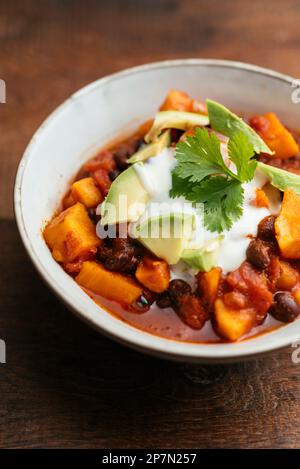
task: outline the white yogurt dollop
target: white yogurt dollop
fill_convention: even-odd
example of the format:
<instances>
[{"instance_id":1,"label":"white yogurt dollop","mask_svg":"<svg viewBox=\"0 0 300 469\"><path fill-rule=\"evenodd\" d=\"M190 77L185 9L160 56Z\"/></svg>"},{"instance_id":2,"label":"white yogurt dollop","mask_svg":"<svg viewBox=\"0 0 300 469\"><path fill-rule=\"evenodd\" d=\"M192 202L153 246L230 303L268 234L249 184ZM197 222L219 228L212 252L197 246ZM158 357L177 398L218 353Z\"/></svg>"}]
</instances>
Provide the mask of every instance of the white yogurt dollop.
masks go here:
<instances>
[{"instance_id":1,"label":"white yogurt dollop","mask_svg":"<svg viewBox=\"0 0 300 469\"><path fill-rule=\"evenodd\" d=\"M256 196L256 189L262 187L261 181L255 177L252 181L243 185L245 193L243 207L243 213L240 219L234 223L230 230L223 232L224 237L219 254L218 265L222 268L224 272L229 272L238 268L246 258L246 251L251 239L251 236L256 236L257 232L257 226L262 219L270 214L269 208L258 208L253 203ZM212 237L213 233L207 232L208 238Z\"/></svg>"},{"instance_id":2,"label":"white yogurt dollop","mask_svg":"<svg viewBox=\"0 0 300 469\"><path fill-rule=\"evenodd\" d=\"M203 245L204 242L218 237L218 233L209 231L204 227L201 214L184 197L170 198L169 193L172 186L171 172L176 165L175 152L175 148L167 148L156 156L149 159L143 164L137 164L134 166L143 184L150 194L151 198L141 219L144 219L157 215L183 210L189 213L194 213L196 218L196 232L190 248ZM262 174L257 171L253 180L243 185L244 189L244 194L243 213L240 219L234 223L231 229L222 233L224 237L221 243L217 265L222 268L225 273L237 269L246 258L246 251L252 236L257 235L257 227L260 221L265 217L271 214L271 211L267 208L255 206L254 202L256 195L256 189L264 186L267 181ZM179 275L180 267L182 263L173 268L176 277Z\"/></svg>"}]
</instances>

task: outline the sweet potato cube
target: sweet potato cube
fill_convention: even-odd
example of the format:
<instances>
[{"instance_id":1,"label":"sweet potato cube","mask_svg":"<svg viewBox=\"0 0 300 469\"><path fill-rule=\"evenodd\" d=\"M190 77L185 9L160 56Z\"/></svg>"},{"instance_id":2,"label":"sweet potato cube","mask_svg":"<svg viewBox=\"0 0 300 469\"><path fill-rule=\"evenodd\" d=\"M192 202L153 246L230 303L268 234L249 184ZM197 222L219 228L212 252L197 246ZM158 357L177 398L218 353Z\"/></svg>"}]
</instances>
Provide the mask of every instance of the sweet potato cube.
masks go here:
<instances>
[{"instance_id":1,"label":"sweet potato cube","mask_svg":"<svg viewBox=\"0 0 300 469\"><path fill-rule=\"evenodd\" d=\"M75 279L78 284L91 292L113 301L115 301L124 305L130 305L142 295L142 288L131 278L116 272L109 271L100 264L93 261L85 261L83 264L80 272Z\"/></svg>"},{"instance_id":2,"label":"sweet potato cube","mask_svg":"<svg viewBox=\"0 0 300 469\"><path fill-rule=\"evenodd\" d=\"M88 216L86 208L79 202L62 212L47 225L44 231L44 237L46 242L52 251L52 255L56 261L65 263L70 262L81 257L88 257L89 253L96 251L97 247L100 243L100 239L96 236L95 227Z\"/></svg>"},{"instance_id":3,"label":"sweet potato cube","mask_svg":"<svg viewBox=\"0 0 300 469\"><path fill-rule=\"evenodd\" d=\"M299 307L300 305L300 288L297 288L296 291L293 292L293 295L295 300Z\"/></svg>"},{"instance_id":4,"label":"sweet potato cube","mask_svg":"<svg viewBox=\"0 0 300 469\"><path fill-rule=\"evenodd\" d=\"M218 333L223 337L231 341L235 341L237 340L250 331L255 324L256 316L255 312L252 308L236 309L230 308L225 305L224 301L219 297L215 302L214 318L215 322L215 327Z\"/></svg>"},{"instance_id":5,"label":"sweet potato cube","mask_svg":"<svg viewBox=\"0 0 300 469\"><path fill-rule=\"evenodd\" d=\"M278 290L290 290L298 283L299 279L299 274L296 269L293 268L289 263L284 261L280 261L280 275L278 279L277 280L276 286Z\"/></svg>"},{"instance_id":6,"label":"sweet potato cube","mask_svg":"<svg viewBox=\"0 0 300 469\"><path fill-rule=\"evenodd\" d=\"M168 288L170 280L170 272L168 264L163 260L158 259L154 259L145 256L140 264L137 269L136 273L136 277L142 285L146 286L150 290L157 293L160 293L164 291Z\"/></svg>"},{"instance_id":7,"label":"sweet potato cube","mask_svg":"<svg viewBox=\"0 0 300 469\"><path fill-rule=\"evenodd\" d=\"M275 151L275 155L279 158L288 158L296 155L299 151L299 147L297 143L292 135L283 125L275 114L271 113L264 114L270 123L270 127L269 129L270 133L275 135L275 138L270 137L268 141L271 149Z\"/></svg>"},{"instance_id":8,"label":"sweet potato cube","mask_svg":"<svg viewBox=\"0 0 300 469\"><path fill-rule=\"evenodd\" d=\"M153 119L149 119L140 125L138 129L137 135L143 138L150 130L152 126L154 121Z\"/></svg>"},{"instance_id":9,"label":"sweet potato cube","mask_svg":"<svg viewBox=\"0 0 300 469\"><path fill-rule=\"evenodd\" d=\"M103 201L103 197L99 189L97 188L93 178L92 177L88 177L79 180L73 183L71 189L71 194L74 200L82 203L88 208L96 207L100 203Z\"/></svg>"},{"instance_id":10,"label":"sweet potato cube","mask_svg":"<svg viewBox=\"0 0 300 469\"><path fill-rule=\"evenodd\" d=\"M198 287L203 296L205 303L210 307L212 307L215 300L217 296L218 290L219 285L221 277L221 269L218 267L216 267L207 272L200 272L197 276Z\"/></svg>"},{"instance_id":11,"label":"sweet potato cube","mask_svg":"<svg viewBox=\"0 0 300 469\"><path fill-rule=\"evenodd\" d=\"M256 195L254 203L257 207L264 207L268 208L269 206L269 200L266 194L263 189L257 188L256 191Z\"/></svg>"},{"instance_id":12,"label":"sweet potato cube","mask_svg":"<svg viewBox=\"0 0 300 469\"><path fill-rule=\"evenodd\" d=\"M275 157L283 159L288 158L294 156L299 152L299 148L297 143L292 135L283 125L278 118L275 113L267 113L263 116L259 116L252 119L251 123L255 129L260 135L269 147L269 148L275 152Z\"/></svg>"},{"instance_id":13,"label":"sweet potato cube","mask_svg":"<svg viewBox=\"0 0 300 469\"><path fill-rule=\"evenodd\" d=\"M280 213L275 222L275 232L282 256L291 259L300 259L300 220L299 216L300 210L300 198L292 189L287 189L284 194Z\"/></svg>"},{"instance_id":14,"label":"sweet potato cube","mask_svg":"<svg viewBox=\"0 0 300 469\"><path fill-rule=\"evenodd\" d=\"M188 112L192 111L193 101L188 95L187 93L176 90L170 90L165 100L161 106L159 111L169 111L167 110L183 111Z\"/></svg>"}]
</instances>

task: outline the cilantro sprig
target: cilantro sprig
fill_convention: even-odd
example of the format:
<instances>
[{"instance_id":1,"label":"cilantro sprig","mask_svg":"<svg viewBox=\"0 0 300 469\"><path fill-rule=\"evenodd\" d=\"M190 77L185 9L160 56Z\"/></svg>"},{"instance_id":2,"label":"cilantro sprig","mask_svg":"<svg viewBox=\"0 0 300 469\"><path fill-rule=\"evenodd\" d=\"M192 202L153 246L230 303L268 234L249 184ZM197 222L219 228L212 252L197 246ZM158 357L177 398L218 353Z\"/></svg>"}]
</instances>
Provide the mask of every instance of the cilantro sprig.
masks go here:
<instances>
[{"instance_id":1,"label":"cilantro sprig","mask_svg":"<svg viewBox=\"0 0 300 469\"><path fill-rule=\"evenodd\" d=\"M234 171L227 166L221 153L220 142L214 133L209 134L204 128L198 128L193 136L188 136L186 140L178 143L176 147L176 158L178 162L172 173L172 188L170 192L171 197L183 196L194 203L204 203L204 224L208 230L220 232L230 229L233 223L239 219L243 212L242 208L244 197L243 183L249 181L253 178L257 163L254 157L254 148L244 133L238 131L228 142L228 155L236 170Z\"/></svg>"}]
</instances>

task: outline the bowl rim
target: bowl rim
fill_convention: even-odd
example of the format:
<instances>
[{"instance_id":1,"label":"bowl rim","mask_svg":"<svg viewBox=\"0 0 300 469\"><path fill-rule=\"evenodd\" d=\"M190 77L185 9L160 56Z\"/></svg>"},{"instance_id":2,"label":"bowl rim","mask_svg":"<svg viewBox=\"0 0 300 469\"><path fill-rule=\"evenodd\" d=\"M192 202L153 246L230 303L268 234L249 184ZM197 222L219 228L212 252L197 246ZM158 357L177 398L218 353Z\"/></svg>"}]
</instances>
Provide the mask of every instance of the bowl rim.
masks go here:
<instances>
[{"instance_id":1,"label":"bowl rim","mask_svg":"<svg viewBox=\"0 0 300 469\"><path fill-rule=\"evenodd\" d=\"M288 337L279 337L271 343L261 343L253 350L237 351L228 343L225 352L222 346L223 353L218 353L219 344L198 344L178 341L154 335L127 324L125 325L137 331L136 337L126 337L119 331L114 330L114 326L108 327L95 322L70 300L53 276L45 269L36 252L34 246L26 230L25 222L22 211L22 199L21 195L24 173L32 151L44 129L68 106L71 101L81 98L95 89L115 80L131 75L152 70L176 67L201 65L211 67L221 67L242 70L277 79L291 85L295 82L293 77L273 70L242 62L226 60L190 58L191 59L181 59L158 61L128 68L98 79L86 85L74 93L61 104L52 111L35 132L26 147L17 169L14 187L14 210L17 226L24 246L30 258L41 277L50 288L73 313L91 326L105 335L125 345L137 350L161 357L181 361L192 361L210 363L216 363L249 359L290 345L300 339L300 334L293 330ZM190 346L197 345L199 352L195 349ZM256 341L254 336L249 342ZM150 336L149 341L144 338ZM266 335L274 333L270 331Z\"/></svg>"}]
</instances>

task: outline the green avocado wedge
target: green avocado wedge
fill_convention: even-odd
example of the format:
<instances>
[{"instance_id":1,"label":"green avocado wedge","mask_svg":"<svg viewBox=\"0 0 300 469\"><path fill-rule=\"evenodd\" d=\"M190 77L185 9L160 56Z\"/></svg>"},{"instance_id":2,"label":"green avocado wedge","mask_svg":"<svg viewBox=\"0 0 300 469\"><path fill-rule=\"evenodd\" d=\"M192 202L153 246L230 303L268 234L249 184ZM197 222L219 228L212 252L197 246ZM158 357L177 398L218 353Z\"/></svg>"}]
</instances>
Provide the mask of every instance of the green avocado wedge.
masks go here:
<instances>
[{"instance_id":1,"label":"green avocado wedge","mask_svg":"<svg viewBox=\"0 0 300 469\"><path fill-rule=\"evenodd\" d=\"M153 157L160 153L164 149L170 146L171 142L171 134L170 130L167 130L158 137L157 141L146 146L132 155L127 161L127 163L132 164L139 162L145 161L151 157Z\"/></svg>"},{"instance_id":2,"label":"green avocado wedge","mask_svg":"<svg viewBox=\"0 0 300 469\"><path fill-rule=\"evenodd\" d=\"M257 170L260 170L268 179L273 186L277 188L281 191L285 191L287 189L292 189L300 197L300 175L272 166L265 164L261 162L257 162Z\"/></svg>"},{"instance_id":3,"label":"green avocado wedge","mask_svg":"<svg viewBox=\"0 0 300 469\"><path fill-rule=\"evenodd\" d=\"M164 129L177 129L185 131L197 126L206 126L209 124L209 120L208 116L203 114L179 111L161 111L156 114L155 119L151 128L145 137L146 143L158 141L157 140L158 137Z\"/></svg>"},{"instance_id":4,"label":"green avocado wedge","mask_svg":"<svg viewBox=\"0 0 300 469\"><path fill-rule=\"evenodd\" d=\"M195 219L193 214L185 213L172 213L168 214L164 214L148 218L135 228L134 236L138 238L138 240L156 256L165 260L171 265L176 264L180 259L181 255L192 235L194 228Z\"/></svg>"},{"instance_id":5,"label":"green avocado wedge","mask_svg":"<svg viewBox=\"0 0 300 469\"><path fill-rule=\"evenodd\" d=\"M181 259L198 274L199 271L203 271L207 272L217 265L218 256L221 244L224 237L221 235L216 238L207 242L205 245L198 249L185 249L182 254Z\"/></svg>"},{"instance_id":6,"label":"green avocado wedge","mask_svg":"<svg viewBox=\"0 0 300 469\"><path fill-rule=\"evenodd\" d=\"M133 166L131 166L123 172L114 180L106 197L101 206L101 224L102 226L135 221L141 216L150 197Z\"/></svg>"},{"instance_id":7,"label":"green avocado wedge","mask_svg":"<svg viewBox=\"0 0 300 469\"><path fill-rule=\"evenodd\" d=\"M221 104L213 100L207 99L206 101L210 123L212 129L228 137L232 137L237 132L242 132L248 137L249 141L253 146L254 150L257 154L262 153L266 153L271 155L274 153L266 144L258 134L247 124L239 117Z\"/></svg>"}]
</instances>

